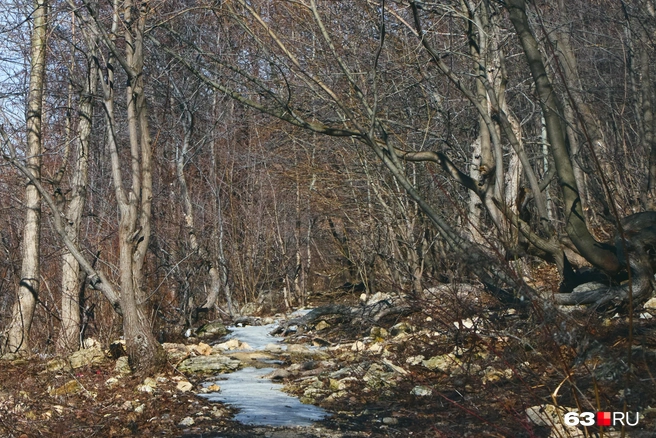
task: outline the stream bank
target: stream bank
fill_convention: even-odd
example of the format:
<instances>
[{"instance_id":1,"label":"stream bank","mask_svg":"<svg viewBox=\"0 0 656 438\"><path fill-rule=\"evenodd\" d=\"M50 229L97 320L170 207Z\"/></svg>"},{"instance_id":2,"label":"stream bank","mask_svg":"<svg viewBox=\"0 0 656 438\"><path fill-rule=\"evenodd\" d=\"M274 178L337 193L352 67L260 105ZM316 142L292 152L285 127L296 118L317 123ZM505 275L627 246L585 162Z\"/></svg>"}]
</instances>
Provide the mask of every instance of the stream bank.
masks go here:
<instances>
[{"instance_id":1,"label":"stream bank","mask_svg":"<svg viewBox=\"0 0 656 438\"><path fill-rule=\"evenodd\" d=\"M139 436L319 438L370 437L556 437L559 433L552 420L534 413L553 412L551 391L563 383L558 364L576 364L570 370L583 396L594 397L595 386L587 382L585 368L595 368L595 356L576 363L576 350L550 351L548 342L528 344L527 335L535 336L536 323L520 317L511 309L489 306L463 311L463 297L455 296L460 307L436 299L408 318L369 324L351 324L340 316L322 315L286 337L284 346L267 341L263 351L248 351L238 339L219 339L227 334L217 323L215 333L205 338L202 331L180 343L165 344L171 366L164 373L146 378L129 374L126 357L111 358L106 347L85 340L86 348L64 358L38 356L0 361L0 437L21 438L37 436L78 438ZM303 427L270 427L246 425L234 420L237 410L225 404L210 402L201 395L216 391L210 387L222 366L227 372L245 368L243 362L271 367L267 361L275 361L270 377L284 385L284 391L331 413L331 417ZM642 405L640 424L626 435L633 438L651 437L656 425L656 395L646 383L633 386L629 395L623 392L622 379L599 380L607 406L621 406L623 393L633 403ZM620 359L626 350L626 322L617 318L608 320L597 335ZM637 375L656 375L656 337L647 337L640 349L634 348L633 366ZM656 333L656 318L634 321L635 333ZM572 408L577 405L570 392L562 391L558 400L560 407ZM599 373L613 371L612 362L595 370ZM604 436L615 437L621 432L604 430ZM457 309L462 313L444 314L443 309ZM205 373L201 368L209 363L214 368ZM264 318L253 322L273 322Z\"/></svg>"}]
</instances>

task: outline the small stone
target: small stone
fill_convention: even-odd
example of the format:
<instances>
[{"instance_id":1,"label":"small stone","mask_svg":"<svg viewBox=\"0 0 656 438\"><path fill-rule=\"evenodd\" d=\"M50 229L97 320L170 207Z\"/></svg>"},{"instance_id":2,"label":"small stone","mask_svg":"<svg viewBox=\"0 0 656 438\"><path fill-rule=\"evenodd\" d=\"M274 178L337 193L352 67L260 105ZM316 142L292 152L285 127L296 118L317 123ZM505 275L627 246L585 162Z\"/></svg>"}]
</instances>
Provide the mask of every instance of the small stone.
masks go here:
<instances>
[{"instance_id":1,"label":"small stone","mask_svg":"<svg viewBox=\"0 0 656 438\"><path fill-rule=\"evenodd\" d=\"M353 351L360 352L365 350L366 348L365 344L361 341L357 341L352 345L351 350Z\"/></svg>"},{"instance_id":2,"label":"small stone","mask_svg":"<svg viewBox=\"0 0 656 438\"><path fill-rule=\"evenodd\" d=\"M656 297L649 299L644 305L644 308L649 311L655 313L656 313Z\"/></svg>"},{"instance_id":3,"label":"small stone","mask_svg":"<svg viewBox=\"0 0 656 438\"><path fill-rule=\"evenodd\" d=\"M406 359L406 363L412 366L414 366L419 364L426 358L422 355L419 355L415 356L411 356L407 358Z\"/></svg>"},{"instance_id":4,"label":"small stone","mask_svg":"<svg viewBox=\"0 0 656 438\"><path fill-rule=\"evenodd\" d=\"M290 353L310 354L310 350L304 345L298 344L292 344L287 346L287 351Z\"/></svg>"},{"instance_id":5,"label":"small stone","mask_svg":"<svg viewBox=\"0 0 656 438\"><path fill-rule=\"evenodd\" d=\"M70 369L69 365L64 359L60 358L56 358L47 362L46 366L46 370L52 372L58 371L61 370Z\"/></svg>"},{"instance_id":6,"label":"small stone","mask_svg":"<svg viewBox=\"0 0 656 438\"><path fill-rule=\"evenodd\" d=\"M181 381L177 383L176 388L178 391L185 392L190 391L193 387L193 385L188 381Z\"/></svg>"},{"instance_id":7,"label":"small stone","mask_svg":"<svg viewBox=\"0 0 656 438\"><path fill-rule=\"evenodd\" d=\"M49 393L52 396L60 396L74 394L79 392L83 389L77 380L71 380L66 383L60 387L55 389L50 390Z\"/></svg>"},{"instance_id":8,"label":"small stone","mask_svg":"<svg viewBox=\"0 0 656 438\"><path fill-rule=\"evenodd\" d=\"M375 339L373 340L379 341L384 339L388 337L390 335L389 334L386 329L385 329L381 327L374 326L376 327L372 327L370 331L370 336Z\"/></svg>"},{"instance_id":9,"label":"small stone","mask_svg":"<svg viewBox=\"0 0 656 438\"><path fill-rule=\"evenodd\" d=\"M411 390L411 394L417 396L421 397L430 396L432 393L432 389L428 387L424 386L416 386Z\"/></svg>"},{"instance_id":10,"label":"small stone","mask_svg":"<svg viewBox=\"0 0 656 438\"><path fill-rule=\"evenodd\" d=\"M410 333L414 331L414 327L408 323L406 322L402 322L393 326L390 330L390 334L395 337L399 336L400 335Z\"/></svg>"},{"instance_id":11,"label":"small stone","mask_svg":"<svg viewBox=\"0 0 656 438\"><path fill-rule=\"evenodd\" d=\"M276 353L281 352L283 348L282 347L281 345L273 343L268 343L264 348L265 351Z\"/></svg>"},{"instance_id":12,"label":"small stone","mask_svg":"<svg viewBox=\"0 0 656 438\"><path fill-rule=\"evenodd\" d=\"M368 349L368 351L374 354L377 354L383 351L383 345L376 343L377 344L372 344Z\"/></svg>"},{"instance_id":13,"label":"small stone","mask_svg":"<svg viewBox=\"0 0 656 438\"><path fill-rule=\"evenodd\" d=\"M290 372L284 369L275 369L275 370L261 377L269 379L273 380L282 380L289 377L291 374Z\"/></svg>"},{"instance_id":14,"label":"small stone","mask_svg":"<svg viewBox=\"0 0 656 438\"><path fill-rule=\"evenodd\" d=\"M205 325L197 330L196 335L201 338L212 337L219 337L227 335L228 331L224 324L218 321L214 321Z\"/></svg>"},{"instance_id":15,"label":"small stone","mask_svg":"<svg viewBox=\"0 0 656 438\"><path fill-rule=\"evenodd\" d=\"M141 384L143 385L138 385L136 389L141 392L148 393L152 393L154 392L154 388L150 386Z\"/></svg>"},{"instance_id":16,"label":"small stone","mask_svg":"<svg viewBox=\"0 0 656 438\"><path fill-rule=\"evenodd\" d=\"M148 394L153 393L157 386L157 381L153 378L149 377L144 380L143 384L137 386L137 390L141 392L150 393Z\"/></svg>"},{"instance_id":17,"label":"small stone","mask_svg":"<svg viewBox=\"0 0 656 438\"><path fill-rule=\"evenodd\" d=\"M126 375L131 373L132 372L129 364L128 357L126 356L121 356L123 357L119 357L116 361L116 364L114 370L117 373L121 375Z\"/></svg>"},{"instance_id":18,"label":"small stone","mask_svg":"<svg viewBox=\"0 0 656 438\"><path fill-rule=\"evenodd\" d=\"M199 344L193 347L195 351L202 355L210 355L212 352L212 347L206 343L200 342Z\"/></svg>"},{"instance_id":19,"label":"small stone","mask_svg":"<svg viewBox=\"0 0 656 438\"><path fill-rule=\"evenodd\" d=\"M110 388L116 385L119 381L117 378L113 377L111 377L105 381L105 385Z\"/></svg>"},{"instance_id":20,"label":"small stone","mask_svg":"<svg viewBox=\"0 0 656 438\"><path fill-rule=\"evenodd\" d=\"M315 330L320 331L324 330L330 327L330 323L329 325L326 321L321 320L315 327Z\"/></svg>"},{"instance_id":21,"label":"small stone","mask_svg":"<svg viewBox=\"0 0 656 438\"><path fill-rule=\"evenodd\" d=\"M207 390L210 392L219 392L221 391L221 387L220 386L216 384L213 384L209 386L208 385Z\"/></svg>"},{"instance_id":22,"label":"small stone","mask_svg":"<svg viewBox=\"0 0 656 438\"><path fill-rule=\"evenodd\" d=\"M71 354L68 358L71 367L74 369L80 368L89 365L94 365L99 364L104 361L105 357L103 351L99 348L91 348L89 349L82 349L78 351Z\"/></svg>"},{"instance_id":23,"label":"small stone","mask_svg":"<svg viewBox=\"0 0 656 438\"><path fill-rule=\"evenodd\" d=\"M346 388L346 383L343 381L332 379L330 379L329 382L330 389L334 392L336 392L347 389Z\"/></svg>"},{"instance_id":24,"label":"small stone","mask_svg":"<svg viewBox=\"0 0 656 438\"><path fill-rule=\"evenodd\" d=\"M194 419L191 417L186 417L177 424L180 426L186 427L194 425L195 423Z\"/></svg>"},{"instance_id":25,"label":"small stone","mask_svg":"<svg viewBox=\"0 0 656 438\"><path fill-rule=\"evenodd\" d=\"M215 348L225 351L226 350L234 350L239 348L240 347L240 343L238 339L233 338L225 342L216 345Z\"/></svg>"},{"instance_id":26,"label":"small stone","mask_svg":"<svg viewBox=\"0 0 656 438\"><path fill-rule=\"evenodd\" d=\"M529 420L537 426L548 426L552 427L561 423L561 418L566 412L574 410L569 408L557 407L550 404L545 404L543 405L535 406L527 408L525 412Z\"/></svg>"},{"instance_id":27,"label":"small stone","mask_svg":"<svg viewBox=\"0 0 656 438\"><path fill-rule=\"evenodd\" d=\"M134 412L139 414L144 412L145 406L145 404L141 404L135 408L134 411Z\"/></svg>"},{"instance_id":28,"label":"small stone","mask_svg":"<svg viewBox=\"0 0 656 438\"><path fill-rule=\"evenodd\" d=\"M397 425L399 420L393 417L384 417L382 420L383 424L390 425Z\"/></svg>"},{"instance_id":29,"label":"small stone","mask_svg":"<svg viewBox=\"0 0 656 438\"><path fill-rule=\"evenodd\" d=\"M82 347L85 349L98 349L102 348L100 342L93 338L85 338L82 343Z\"/></svg>"},{"instance_id":30,"label":"small stone","mask_svg":"<svg viewBox=\"0 0 656 438\"><path fill-rule=\"evenodd\" d=\"M427 368L434 371L440 371L448 374L453 369L459 365L460 361L452 353L447 355L435 356L427 360L422 361L422 364Z\"/></svg>"}]
</instances>

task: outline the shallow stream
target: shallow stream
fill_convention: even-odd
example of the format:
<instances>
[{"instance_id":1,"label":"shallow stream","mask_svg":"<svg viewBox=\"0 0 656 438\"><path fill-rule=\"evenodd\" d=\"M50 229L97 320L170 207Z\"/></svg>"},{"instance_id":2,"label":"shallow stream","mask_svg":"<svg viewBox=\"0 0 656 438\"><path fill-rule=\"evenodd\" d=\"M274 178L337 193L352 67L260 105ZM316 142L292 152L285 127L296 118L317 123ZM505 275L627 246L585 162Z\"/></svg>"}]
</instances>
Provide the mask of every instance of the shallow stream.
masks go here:
<instances>
[{"instance_id":1,"label":"shallow stream","mask_svg":"<svg viewBox=\"0 0 656 438\"><path fill-rule=\"evenodd\" d=\"M221 391L201 395L212 401L222 402L240 409L234 420L250 425L263 426L309 426L315 421L320 420L328 416L328 412L316 406L303 404L298 398L285 394L282 390L283 385L275 383L268 379L262 377L275 369L247 367L232 373L219 375L212 381L207 381L206 386L216 383L221 387ZM268 344L281 342L281 338L272 337L269 332L275 328L275 324L260 326L230 327L231 333L226 339L234 338L246 343L256 351L264 350Z\"/></svg>"}]
</instances>

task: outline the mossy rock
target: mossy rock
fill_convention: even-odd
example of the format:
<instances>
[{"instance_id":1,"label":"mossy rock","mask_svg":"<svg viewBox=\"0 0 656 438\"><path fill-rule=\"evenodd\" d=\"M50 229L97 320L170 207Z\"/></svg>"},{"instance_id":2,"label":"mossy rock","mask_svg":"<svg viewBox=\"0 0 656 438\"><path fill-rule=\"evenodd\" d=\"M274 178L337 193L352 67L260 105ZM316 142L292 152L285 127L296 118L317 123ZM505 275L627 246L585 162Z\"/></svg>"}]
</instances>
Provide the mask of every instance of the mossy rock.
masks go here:
<instances>
[{"instance_id":1,"label":"mossy rock","mask_svg":"<svg viewBox=\"0 0 656 438\"><path fill-rule=\"evenodd\" d=\"M200 338L218 338L227 335L229 331L224 324L219 321L215 321L206 324L198 329L196 335Z\"/></svg>"}]
</instances>

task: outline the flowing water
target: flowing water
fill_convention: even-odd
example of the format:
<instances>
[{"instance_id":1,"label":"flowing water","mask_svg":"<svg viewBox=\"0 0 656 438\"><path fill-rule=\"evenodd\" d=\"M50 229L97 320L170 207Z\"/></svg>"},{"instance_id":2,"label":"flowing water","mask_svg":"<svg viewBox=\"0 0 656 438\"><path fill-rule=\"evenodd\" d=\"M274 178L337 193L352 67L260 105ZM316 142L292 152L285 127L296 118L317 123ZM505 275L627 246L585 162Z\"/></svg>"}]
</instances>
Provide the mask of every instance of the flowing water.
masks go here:
<instances>
[{"instance_id":1,"label":"flowing water","mask_svg":"<svg viewBox=\"0 0 656 438\"><path fill-rule=\"evenodd\" d=\"M259 368L247 367L235 372L218 376L212 381L206 382L205 387L215 383L221 387L221 391L202 395L212 401L222 402L240 409L234 420L250 425L263 426L310 426L315 421L323 419L329 415L326 411L316 406L301 403L298 398L285 394L282 390L282 385L275 383L268 379L263 379L262 376L271 372L275 368ZM255 350L263 350L269 343L280 343L280 338L273 337L268 333L276 326L274 324L262 326L230 327L231 332L227 339L234 338L246 343Z\"/></svg>"}]
</instances>

